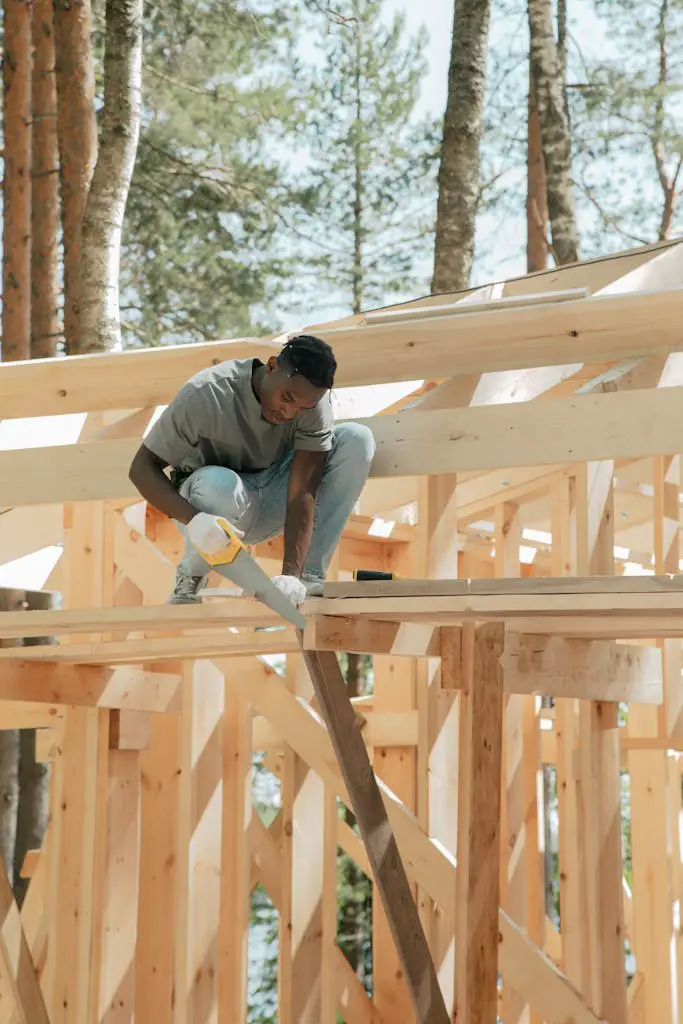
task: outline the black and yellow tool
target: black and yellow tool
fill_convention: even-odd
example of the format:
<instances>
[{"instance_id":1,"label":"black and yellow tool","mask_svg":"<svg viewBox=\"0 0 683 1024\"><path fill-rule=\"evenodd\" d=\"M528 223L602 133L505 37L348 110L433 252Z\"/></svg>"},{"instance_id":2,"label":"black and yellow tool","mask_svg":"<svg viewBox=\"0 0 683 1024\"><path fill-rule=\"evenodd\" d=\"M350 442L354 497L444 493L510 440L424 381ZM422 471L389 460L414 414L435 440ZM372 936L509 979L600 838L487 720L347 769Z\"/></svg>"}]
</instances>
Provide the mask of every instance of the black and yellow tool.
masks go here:
<instances>
[{"instance_id":1,"label":"black and yellow tool","mask_svg":"<svg viewBox=\"0 0 683 1024\"><path fill-rule=\"evenodd\" d=\"M397 580L401 577L394 573L371 570L353 570L353 579L358 582L381 581L386 581Z\"/></svg>"},{"instance_id":2,"label":"black and yellow tool","mask_svg":"<svg viewBox=\"0 0 683 1024\"><path fill-rule=\"evenodd\" d=\"M306 618L278 588L267 574L250 555L238 534L227 520L220 518L218 521L226 534L226 547L215 556L199 551L203 558L219 573L245 591L253 594L259 600L301 630L305 628Z\"/></svg>"}]
</instances>

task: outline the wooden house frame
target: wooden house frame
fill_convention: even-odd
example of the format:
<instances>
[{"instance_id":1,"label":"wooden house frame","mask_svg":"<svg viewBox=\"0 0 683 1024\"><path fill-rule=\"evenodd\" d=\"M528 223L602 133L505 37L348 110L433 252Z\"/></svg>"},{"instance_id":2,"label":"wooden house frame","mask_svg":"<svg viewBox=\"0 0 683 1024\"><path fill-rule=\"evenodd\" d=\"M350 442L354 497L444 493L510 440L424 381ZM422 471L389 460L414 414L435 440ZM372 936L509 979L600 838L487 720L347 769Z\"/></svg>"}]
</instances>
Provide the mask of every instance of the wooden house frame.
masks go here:
<instances>
[{"instance_id":1,"label":"wooden house frame","mask_svg":"<svg viewBox=\"0 0 683 1024\"><path fill-rule=\"evenodd\" d=\"M59 608L0 611L0 728L38 728L38 756L52 763L50 820L42 848L30 857L28 893L20 912L0 871L0 1024L237 1024L246 1020L249 893L261 882L279 913L278 1024L434 1022L529 1024L678 1024L683 1018L682 682L683 586L679 574L683 373L683 242L673 241L448 296L436 296L311 328L336 347L339 387L424 380L408 397L368 420L378 444L371 476L339 546L324 597L307 600L302 635L255 601L231 596L195 606L165 606L181 544L176 526L140 501L127 476L131 457L154 413L194 371L229 357L271 354L273 341L253 339L0 366L0 419L84 414L78 442L0 451L0 565L54 543L63 550L43 589L60 594ZM337 946L337 850L340 846L375 880L372 998ZM543 766L556 770L560 927L546 913L543 872ZM251 765L254 750L263 750L281 785L281 810L269 828L252 808ZM344 692L334 651L372 653L375 691L352 706ZM621 797L625 779L630 789L631 884L624 880ZM402 578L388 583L353 583L354 568L393 570ZM268 571L279 571L280 541L253 552ZM338 816L339 800L352 807L363 837ZM286 655L283 678L262 657ZM37 636L54 642L18 648L11 643ZM625 942L636 966L627 976Z\"/></svg>"}]
</instances>

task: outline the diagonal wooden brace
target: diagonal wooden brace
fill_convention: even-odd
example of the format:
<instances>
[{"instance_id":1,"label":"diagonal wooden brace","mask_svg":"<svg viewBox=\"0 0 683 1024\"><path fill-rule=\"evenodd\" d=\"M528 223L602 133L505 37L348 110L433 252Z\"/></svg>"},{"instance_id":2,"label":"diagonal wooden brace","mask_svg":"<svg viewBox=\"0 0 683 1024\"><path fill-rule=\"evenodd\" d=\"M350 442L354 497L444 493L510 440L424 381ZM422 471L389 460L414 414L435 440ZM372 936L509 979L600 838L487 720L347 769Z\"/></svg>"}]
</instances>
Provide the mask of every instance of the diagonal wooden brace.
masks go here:
<instances>
[{"instance_id":1,"label":"diagonal wooden brace","mask_svg":"<svg viewBox=\"0 0 683 1024\"><path fill-rule=\"evenodd\" d=\"M368 854L375 882L380 894L417 1015L420 1024L448 1024L449 1017L411 889L352 704L334 651L304 651L304 657L352 804Z\"/></svg>"}]
</instances>

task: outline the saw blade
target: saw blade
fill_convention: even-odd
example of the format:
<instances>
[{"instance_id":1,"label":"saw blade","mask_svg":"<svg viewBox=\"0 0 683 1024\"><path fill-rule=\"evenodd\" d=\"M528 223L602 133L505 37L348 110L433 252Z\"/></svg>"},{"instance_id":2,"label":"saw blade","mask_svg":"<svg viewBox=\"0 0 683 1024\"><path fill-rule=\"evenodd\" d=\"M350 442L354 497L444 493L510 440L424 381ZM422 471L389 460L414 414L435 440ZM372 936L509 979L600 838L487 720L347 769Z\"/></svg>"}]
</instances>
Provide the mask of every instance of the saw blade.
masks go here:
<instances>
[{"instance_id":1,"label":"saw blade","mask_svg":"<svg viewBox=\"0 0 683 1024\"><path fill-rule=\"evenodd\" d=\"M302 631L307 623L305 617L289 599L282 593L269 576L243 548L229 564L213 565L212 569L246 591L253 593L256 598Z\"/></svg>"}]
</instances>

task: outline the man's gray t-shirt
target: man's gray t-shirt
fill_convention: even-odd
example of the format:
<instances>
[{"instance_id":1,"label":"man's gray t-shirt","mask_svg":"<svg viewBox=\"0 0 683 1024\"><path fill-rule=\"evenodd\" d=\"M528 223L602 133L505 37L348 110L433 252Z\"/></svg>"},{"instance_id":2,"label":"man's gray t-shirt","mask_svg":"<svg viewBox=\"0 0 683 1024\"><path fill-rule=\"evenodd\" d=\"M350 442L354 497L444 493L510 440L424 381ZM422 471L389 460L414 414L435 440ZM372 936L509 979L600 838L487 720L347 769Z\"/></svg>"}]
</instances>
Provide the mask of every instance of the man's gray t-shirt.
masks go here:
<instances>
[{"instance_id":1,"label":"man's gray t-shirt","mask_svg":"<svg viewBox=\"0 0 683 1024\"><path fill-rule=\"evenodd\" d=\"M144 440L144 445L183 476L205 465L223 466L238 472L255 472L273 465L290 449L317 452L328 452L332 446L333 410L329 392L312 410L306 410L294 420L283 424L272 425L262 418L261 405L252 388L253 359L227 361L199 372L182 386L179 392L152 427Z\"/></svg>"}]
</instances>

